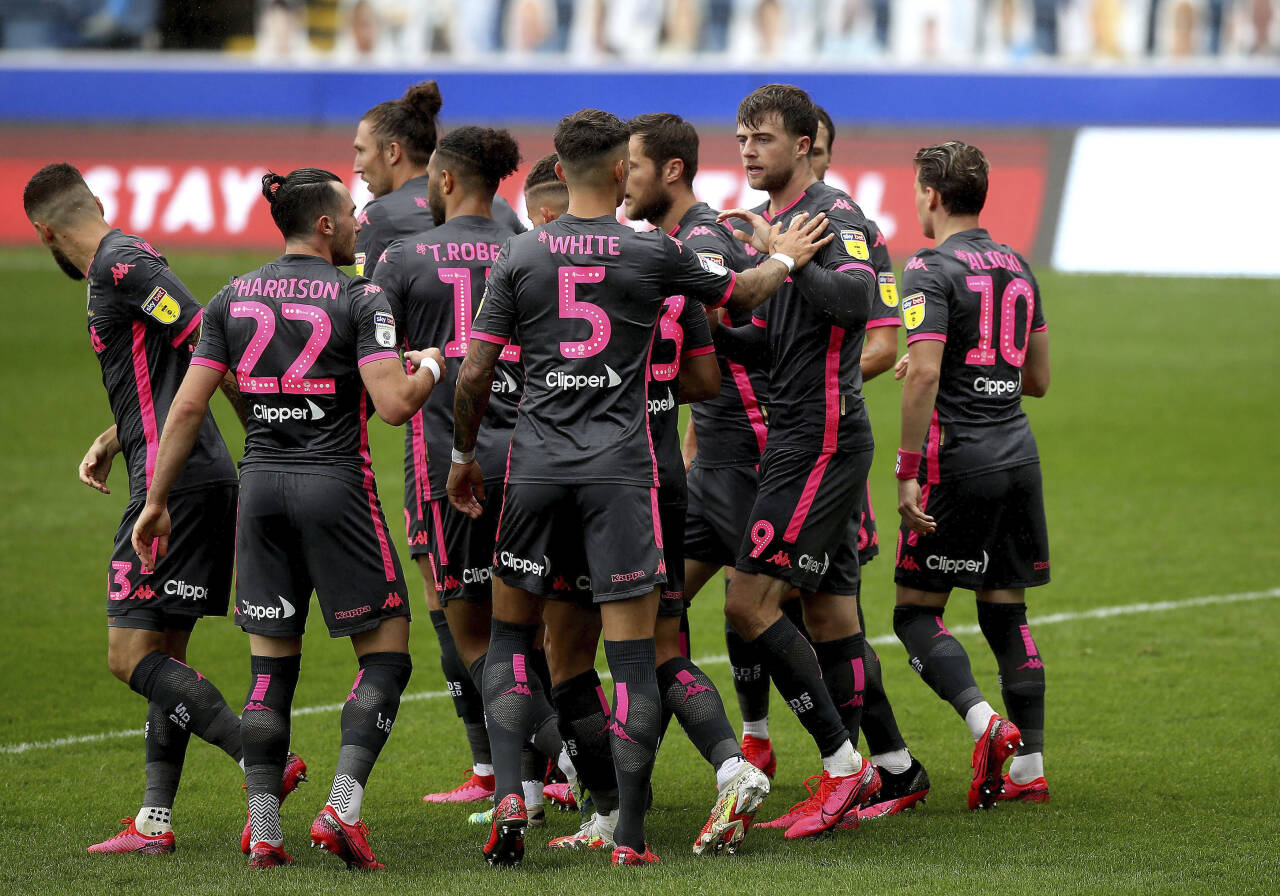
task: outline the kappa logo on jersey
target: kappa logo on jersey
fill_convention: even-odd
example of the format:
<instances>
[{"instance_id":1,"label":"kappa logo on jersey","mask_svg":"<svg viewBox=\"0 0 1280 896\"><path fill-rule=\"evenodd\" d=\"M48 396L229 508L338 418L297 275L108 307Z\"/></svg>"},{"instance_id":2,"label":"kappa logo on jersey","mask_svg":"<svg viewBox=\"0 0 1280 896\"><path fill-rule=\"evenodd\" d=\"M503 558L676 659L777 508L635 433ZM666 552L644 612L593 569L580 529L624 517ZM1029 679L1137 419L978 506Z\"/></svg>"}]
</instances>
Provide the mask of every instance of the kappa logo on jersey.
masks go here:
<instances>
[{"instance_id":1,"label":"kappa logo on jersey","mask_svg":"<svg viewBox=\"0 0 1280 896\"><path fill-rule=\"evenodd\" d=\"M882 231L877 230L876 234L876 238L873 244L873 247L887 246L887 242Z\"/></svg>"},{"instance_id":2,"label":"kappa logo on jersey","mask_svg":"<svg viewBox=\"0 0 1280 896\"><path fill-rule=\"evenodd\" d=\"M924 322L925 316L926 301L923 293L918 292L911 295L902 300L902 315L905 326L910 330L916 329Z\"/></svg>"},{"instance_id":3,"label":"kappa logo on jersey","mask_svg":"<svg viewBox=\"0 0 1280 896\"><path fill-rule=\"evenodd\" d=\"M105 345L97 333L95 328L91 326L89 330L91 346L96 354L99 354L105 350Z\"/></svg>"},{"instance_id":4,"label":"kappa logo on jersey","mask_svg":"<svg viewBox=\"0 0 1280 896\"><path fill-rule=\"evenodd\" d=\"M415 249L416 253L425 256L427 251L427 246L422 243L417 243Z\"/></svg>"},{"instance_id":5,"label":"kappa logo on jersey","mask_svg":"<svg viewBox=\"0 0 1280 896\"><path fill-rule=\"evenodd\" d=\"M621 377L606 363L604 374L577 374L558 369L550 371L545 378L546 385L551 388L567 391L571 391L589 388L613 388L621 384Z\"/></svg>"},{"instance_id":6,"label":"kappa logo on jersey","mask_svg":"<svg viewBox=\"0 0 1280 896\"><path fill-rule=\"evenodd\" d=\"M500 369L496 369L494 378L491 385L491 391L495 394L500 394L515 395L519 393L519 387L514 378L508 373Z\"/></svg>"},{"instance_id":7,"label":"kappa logo on jersey","mask_svg":"<svg viewBox=\"0 0 1280 896\"><path fill-rule=\"evenodd\" d=\"M836 210L855 211L854 206L847 200L843 198L838 198L829 209L833 211Z\"/></svg>"},{"instance_id":8,"label":"kappa logo on jersey","mask_svg":"<svg viewBox=\"0 0 1280 896\"><path fill-rule=\"evenodd\" d=\"M667 388L665 398L657 398L649 399L647 404L648 412L651 415L674 410L677 404L670 388Z\"/></svg>"},{"instance_id":9,"label":"kappa logo on jersey","mask_svg":"<svg viewBox=\"0 0 1280 896\"><path fill-rule=\"evenodd\" d=\"M707 272L717 276L723 276L727 275L728 271L724 264L723 256L713 253L707 253L699 252L697 254L702 267Z\"/></svg>"},{"instance_id":10,"label":"kappa logo on jersey","mask_svg":"<svg viewBox=\"0 0 1280 896\"><path fill-rule=\"evenodd\" d=\"M358 277L363 275L366 260L366 253L358 251L355 255L355 270ZM362 213L359 217L362 224L367 224L367 219Z\"/></svg>"},{"instance_id":11,"label":"kappa logo on jersey","mask_svg":"<svg viewBox=\"0 0 1280 896\"><path fill-rule=\"evenodd\" d=\"M295 615L296 611L293 605L286 599L281 596L277 595L280 606L273 607L254 605L242 600L239 608L242 614L251 619L260 620L280 620L289 618Z\"/></svg>"},{"instance_id":12,"label":"kappa logo on jersey","mask_svg":"<svg viewBox=\"0 0 1280 896\"><path fill-rule=\"evenodd\" d=\"M891 273L885 273L878 276L878 280L881 299L884 305L888 307L897 307L899 302L899 297L897 292L895 276Z\"/></svg>"},{"instance_id":13,"label":"kappa logo on jersey","mask_svg":"<svg viewBox=\"0 0 1280 896\"><path fill-rule=\"evenodd\" d=\"M181 311L179 303L161 287L156 287L142 304L142 311L163 324L171 324L179 319Z\"/></svg>"},{"instance_id":14,"label":"kappa logo on jersey","mask_svg":"<svg viewBox=\"0 0 1280 896\"><path fill-rule=\"evenodd\" d=\"M857 230L841 230L840 238L847 253L855 259L864 260L869 260L869 252L865 235Z\"/></svg>"},{"instance_id":15,"label":"kappa logo on jersey","mask_svg":"<svg viewBox=\"0 0 1280 896\"><path fill-rule=\"evenodd\" d=\"M413 198L416 206L424 209L428 207L428 201L426 197L421 197L415 196Z\"/></svg>"},{"instance_id":16,"label":"kappa logo on jersey","mask_svg":"<svg viewBox=\"0 0 1280 896\"><path fill-rule=\"evenodd\" d=\"M118 285L121 281L135 265L131 264L117 263L110 269L113 279L113 284Z\"/></svg>"},{"instance_id":17,"label":"kappa logo on jersey","mask_svg":"<svg viewBox=\"0 0 1280 896\"><path fill-rule=\"evenodd\" d=\"M690 238L698 236L711 236L713 233L711 229L704 225L698 225L693 228L687 236L686 238Z\"/></svg>"},{"instance_id":18,"label":"kappa logo on jersey","mask_svg":"<svg viewBox=\"0 0 1280 896\"><path fill-rule=\"evenodd\" d=\"M929 270L926 264L922 258L917 256L910 259L905 266L904 270Z\"/></svg>"},{"instance_id":19,"label":"kappa logo on jersey","mask_svg":"<svg viewBox=\"0 0 1280 896\"><path fill-rule=\"evenodd\" d=\"M269 424L305 420L317 421L323 419L327 414L309 398L304 398L307 408L297 407L291 408L270 406L263 404L254 404L252 408L254 418Z\"/></svg>"},{"instance_id":20,"label":"kappa logo on jersey","mask_svg":"<svg viewBox=\"0 0 1280 896\"><path fill-rule=\"evenodd\" d=\"M374 314L375 332L375 339L380 346L390 349L395 345L395 322L393 316L388 312L379 311ZM365 289L367 295L370 288L380 291L380 288L371 285Z\"/></svg>"}]
</instances>

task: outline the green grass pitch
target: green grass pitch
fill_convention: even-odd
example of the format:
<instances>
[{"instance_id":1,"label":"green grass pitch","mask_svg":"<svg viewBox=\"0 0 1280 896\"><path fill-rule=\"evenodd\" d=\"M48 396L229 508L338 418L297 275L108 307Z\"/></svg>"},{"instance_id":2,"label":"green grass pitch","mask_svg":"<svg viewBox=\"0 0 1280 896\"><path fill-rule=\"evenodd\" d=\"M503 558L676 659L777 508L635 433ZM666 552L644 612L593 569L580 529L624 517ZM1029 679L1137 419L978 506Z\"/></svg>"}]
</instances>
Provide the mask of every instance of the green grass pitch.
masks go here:
<instances>
[{"instance_id":1,"label":"green grass pitch","mask_svg":"<svg viewBox=\"0 0 1280 896\"><path fill-rule=\"evenodd\" d=\"M688 849L715 796L712 773L675 728L659 756L648 836L663 864L642 870L611 869L601 854L555 854L541 844L577 826L558 812L529 838L525 865L515 873L495 872L480 863L481 829L464 824L471 807L428 806L419 797L455 784L470 760L439 671L438 653L413 568L415 674L393 734L370 783L364 811L384 873L352 880L332 857L306 850L306 829L326 797L339 742L337 711L356 670L349 646L311 625L295 707L318 708L294 717L293 744L310 764L311 781L283 807L287 847L299 862L291 869L251 875L236 847L245 811L238 768L194 738L175 812L178 852L171 857L87 856L84 847L117 831L116 820L137 811L142 791L142 741L143 703L105 670L104 567L127 490L123 469L112 472L113 495L106 498L77 483L76 467L91 439L111 421L82 316L84 288L66 281L42 250L0 252L3 280L0 555L5 643L0 655L0 771L4 796L0 890L15 893L288 893L369 892L538 893L818 893L1273 893L1279 891L1280 751L1280 427L1274 415L1280 396L1280 281L1043 276L1055 365L1049 397L1026 402L1041 447L1053 551L1053 584L1031 593L1030 612L1048 673L1047 767L1054 801L971 815L964 807L970 742L963 724L911 671L897 642L878 641L887 687L910 745L930 770L935 789L922 809L815 842L785 844L778 831L754 831L736 859L696 860ZM864 597L870 637L891 636L894 454L899 386L884 376L866 388L879 448L872 481L885 553L868 568ZM200 624L189 657L236 706L248 687L247 644L228 619ZM783 761L760 818L772 818L802 795L801 780L820 768L813 746L775 695L772 727ZM719 593L713 584L693 605L693 646L738 719L723 648ZM263 255L174 255L173 268L205 301L232 274L258 266ZM376 424L375 459L388 520L399 532L401 433ZM958 593L947 619L968 647L979 682L998 706L994 663L980 635L962 633L977 619L968 593ZM220 397L217 414L235 452L242 436ZM98 734L103 738L51 747L50 741ZM1204 596L1232 596L1228 602L1185 603Z\"/></svg>"}]
</instances>

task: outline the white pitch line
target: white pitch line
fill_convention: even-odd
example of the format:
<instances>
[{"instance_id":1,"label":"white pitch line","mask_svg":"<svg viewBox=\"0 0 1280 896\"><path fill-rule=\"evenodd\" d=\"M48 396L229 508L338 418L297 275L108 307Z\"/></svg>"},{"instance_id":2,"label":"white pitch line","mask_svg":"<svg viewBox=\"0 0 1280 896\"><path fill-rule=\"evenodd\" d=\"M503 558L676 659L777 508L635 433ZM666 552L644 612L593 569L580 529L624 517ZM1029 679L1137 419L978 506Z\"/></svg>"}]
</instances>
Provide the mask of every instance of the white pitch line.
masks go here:
<instances>
[{"instance_id":1,"label":"white pitch line","mask_svg":"<svg viewBox=\"0 0 1280 896\"><path fill-rule=\"evenodd\" d=\"M1213 595L1177 600L1116 605L1083 611L1062 613L1030 618L1029 624L1040 626L1092 619L1104 619L1119 616L1172 611L1205 606L1280 598L1280 587L1266 590L1223 595ZM62 737L46 741L11 744L0 746L0 754L19 754L142 735L142 729L127 729L79 736ZM344 703L334 703L293 709L291 716L301 716L340 711ZM430 691L404 695L401 702L411 702L449 697L448 691ZM721 665L729 662L726 655L696 658L698 665ZM868 642L879 647L899 643L895 635L886 635L870 638ZM977 625L951 627L953 634L974 634L980 631Z\"/></svg>"}]
</instances>

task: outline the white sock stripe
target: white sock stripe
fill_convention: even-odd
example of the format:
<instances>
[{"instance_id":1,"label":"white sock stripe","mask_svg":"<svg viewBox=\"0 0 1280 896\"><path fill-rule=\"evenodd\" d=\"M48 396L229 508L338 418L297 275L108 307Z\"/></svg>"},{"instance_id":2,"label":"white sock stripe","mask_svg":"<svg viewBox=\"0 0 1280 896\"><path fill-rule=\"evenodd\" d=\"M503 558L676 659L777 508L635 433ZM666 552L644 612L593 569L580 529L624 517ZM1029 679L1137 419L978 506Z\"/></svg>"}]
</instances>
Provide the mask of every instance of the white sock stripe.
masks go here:
<instances>
[{"instance_id":1,"label":"white sock stripe","mask_svg":"<svg viewBox=\"0 0 1280 896\"><path fill-rule=\"evenodd\" d=\"M1212 595L1178 600L1116 605L1089 610L1054 614L1028 618L1029 625L1041 626L1094 619L1104 619L1119 616L1173 611L1213 605L1258 601L1280 598L1280 587L1265 590L1222 595ZM131 728L121 730L74 736L67 736L41 741L0 745L0 755L11 755L141 736L141 729ZM290 712L293 717L340 711L344 703L295 708ZM401 702L452 698L448 691L430 691L402 695ZM694 659L699 666L728 664L728 658L725 654ZM875 647L900 643L895 635L881 635L866 640ZM977 625L948 627L953 634L975 634L981 632ZM609 677L607 672L600 672L602 680Z\"/></svg>"}]
</instances>

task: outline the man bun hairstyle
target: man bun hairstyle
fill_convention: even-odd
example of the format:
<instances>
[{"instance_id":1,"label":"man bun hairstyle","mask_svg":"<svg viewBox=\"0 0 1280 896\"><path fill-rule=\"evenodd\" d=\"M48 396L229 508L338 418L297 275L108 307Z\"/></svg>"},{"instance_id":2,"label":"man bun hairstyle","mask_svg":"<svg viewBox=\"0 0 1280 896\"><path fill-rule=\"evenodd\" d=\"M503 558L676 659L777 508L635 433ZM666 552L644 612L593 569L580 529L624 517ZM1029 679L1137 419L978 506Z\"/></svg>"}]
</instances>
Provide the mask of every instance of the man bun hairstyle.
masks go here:
<instances>
[{"instance_id":1,"label":"man bun hairstyle","mask_svg":"<svg viewBox=\"0 0 1280 896\"><path fill-rule=\"evenodd\" d=\"M630 135L628 125L609 112L587 108L567 116L560 121L554 133L554 144L562 168L578 174L584 173L626 144Z\"/></svg>"},{"instance_id":2,"label":"man bun hairstyle","mask_svg":"<svg viewBox=\"0 0 1280 896\"><path fill-rule=\"evenodd\" d=\"M450 132L440 140L436 151L438 156L443 156L447 166L458 172L459 176L468 176L481 179L487 192L493 194L502 180L511 175L519 166L521 158L517 143L509 131L465 125Z\"/></svg>"},{"instance_id":3,"label":"man bun hairstyle","mask_svg":"<svg viewBox=\"0 0 1280 896\"><path fill-rule=\"evenodd\" d=\"M97 210L92 193L79 170L69 163L60 162L44 166L30 178L24 189L23 198L24 210L30 220L48 223L50 217L63 218L74 213L90 209Z\"/></svg>"},{"instance_id":4,"label":"man bun hairstyle","mask_svg":"<svg viewBox=\"0 0 1280 896\"><path fill-rule=\"evenodd\" d=\"M748 128L756 128L772 113L777 113L780 117L784 128L791 137L808 137L812 143L816 135L818 116L816 107L807 93L802 89L793 85L781 84L769 84L758 88L740 102L737 112L738 123Z\"/></svg>"},{"instance_id":5,"label":"man bun hairstyle","mask_svg":"<svg viewBox=\"0 0 1280 896\"><path fill-rule=\"evenodd\" d=\"M272 218L285 239L309 235L319 217L326 214L336 216L343 211L339 206L339 197L330 185L342 181L336 174L319 168L300 168L285 176L269 172L261 177L262 193L270 204Z\"/></svg>"},{"instance_id":6,"label":"man bun hairstyle","mask_svg":"<svg viewBox=\"0 0 1280 896\"><path fill-rule=\"evenodd\" d=\"M652 113L638 116L630 121L630 135L640 137L644 145L645 155L651 159L660 167L672 159L680 159L683 164L682 181L691 188L697 171L698 163L699 138L695 128L681 117L670 113Z\"/></svg>"},{"instance_id":7,"label":"man bun hairstyle","mask_svg":"<svg viewBox=\"0 0 1280 896\"><path fill-rule=\"evenodd\" d=\"M938 145L921 148L914 157L917 179L922 187L931 187L938 192L943 206L953 215L978 215L984 208L988 190L989 162L980 149L959 141L949 141Z\"/></svg>"},{"instance_id":8,"label":"man bun hairstyle","mask_svg":"<svg viewBox=\"0 0 1280 896\"><path fill-rule=\"evenodd\" d=\"M442 98L436 81L430 80L410 86L400 99L385 101L371 108L361 119L369 122L371 132L381 145L393 142L399 143L410 164L419 167L426 165L437 146L438 134L437 116L442 106Z\"/></svg>"}]
</instances>

